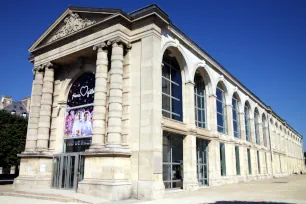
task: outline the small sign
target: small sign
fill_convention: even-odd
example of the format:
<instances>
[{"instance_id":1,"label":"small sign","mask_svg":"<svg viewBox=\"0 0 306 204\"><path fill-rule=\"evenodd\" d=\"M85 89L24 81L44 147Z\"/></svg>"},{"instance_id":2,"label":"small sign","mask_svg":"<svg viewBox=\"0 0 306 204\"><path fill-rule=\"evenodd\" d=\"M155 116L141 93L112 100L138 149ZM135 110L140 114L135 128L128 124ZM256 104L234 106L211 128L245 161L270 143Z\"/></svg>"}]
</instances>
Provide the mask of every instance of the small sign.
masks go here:
<instances>
[{"instance_id":1,"label":"small sign","mask_svg":"<svg viewBox=\"0 0 306 204\"><path fill-rule=\"evenodd\" d=\"M40 164L40 172L46 172L46 164Z\"/></svg>"}]
</instances>

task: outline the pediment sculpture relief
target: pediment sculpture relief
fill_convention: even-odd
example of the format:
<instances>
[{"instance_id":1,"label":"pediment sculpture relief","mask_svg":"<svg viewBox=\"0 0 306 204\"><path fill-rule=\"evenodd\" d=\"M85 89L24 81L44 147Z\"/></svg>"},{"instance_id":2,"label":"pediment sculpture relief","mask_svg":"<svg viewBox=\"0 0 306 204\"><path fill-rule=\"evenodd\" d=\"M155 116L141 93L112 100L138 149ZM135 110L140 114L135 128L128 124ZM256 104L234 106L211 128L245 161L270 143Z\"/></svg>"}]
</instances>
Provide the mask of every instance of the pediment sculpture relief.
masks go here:
<instances>
[{"instance_id":1,"label":"pediment sculpture relief","mask_svg":"<svg viewBox=\"0 0 306 204\"><path fill-rule=\"evenodd\" d=\"M83 19L77 14L75 13L70 13L70 16L65 18L64 22L66 23L49 39L48 42L52 42L56 40L64 37L68 35L91 25L97 22L94 20L88 20L87 18Z\"/></svg>"}]
</instances>

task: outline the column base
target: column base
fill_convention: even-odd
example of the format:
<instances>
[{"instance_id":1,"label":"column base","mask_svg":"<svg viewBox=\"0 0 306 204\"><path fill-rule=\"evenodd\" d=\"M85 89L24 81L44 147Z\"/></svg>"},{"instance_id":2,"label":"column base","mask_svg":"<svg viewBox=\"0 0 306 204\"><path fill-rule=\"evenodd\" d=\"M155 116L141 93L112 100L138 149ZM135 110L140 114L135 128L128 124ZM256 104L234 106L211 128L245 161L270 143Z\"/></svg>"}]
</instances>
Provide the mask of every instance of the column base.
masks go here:
<instances>
[{"instance_id":1,"label":"column base","mask_svg":"<svg viewBox=\"0 0 306 204\"><path fill-rule=\"evenodd\" d=\"M195 191L199 189L199 185L197 181L192 182L188 181L185 182L184 180L183 185L183 189L189 191Z\"/></svg>"},{"instance_id":2,"label":"column base","mask_svg":"<svg viewBox=\"0 0 306 204\"><path fill-rule=\"evenodd\" d=\"M88 195L94 196L113 201L122 200L126 199L131 198L132 190L131 184L130 182L120 181L106 181L94 179L85 179L79 183L78 186L77 192L82 193Z\"/></svg>"},{"instance_id":3,"label":"column base","mask_svg":"<svg viewBox=\"0 0 306 204\"><path fill-rule=\"evenodd\" d=\"M165 191L165 187L163 181L137 181L137 199L144 200L149 200L160 199L164 197Z\"/></svg>"},{"instance_id":4,"label":"column base","mask_svg":"<svg viewBox=\"0 0 306 204\"><path fill-rule=\"evenodd\" d=\"M52 160L51 156L47 157L43 154L41 158L36 152L31 158L28 154L22 153L20 165L20 170L19 175L18 177L14 179L14 187L16 190L29 189L50 189L52 184Z\"/></svg>"}]
</instances>

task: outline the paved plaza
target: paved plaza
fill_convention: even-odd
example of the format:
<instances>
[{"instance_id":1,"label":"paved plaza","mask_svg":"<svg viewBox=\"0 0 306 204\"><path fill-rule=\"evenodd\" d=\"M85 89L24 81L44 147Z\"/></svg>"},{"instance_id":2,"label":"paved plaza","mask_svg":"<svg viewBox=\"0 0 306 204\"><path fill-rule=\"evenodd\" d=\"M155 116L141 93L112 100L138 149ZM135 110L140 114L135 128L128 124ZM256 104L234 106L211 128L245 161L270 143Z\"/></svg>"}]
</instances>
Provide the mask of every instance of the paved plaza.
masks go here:
<instances>
[{"instance_id":1,"label":"paved plaza","mask_svg":"<svg viewBox=\"0 0 306 204\"><path fill-rule=\"evenodd\" d=\"M270 179L258 181L253 181L245 183L222 185L224 186L204 188L194 192L187 192L181 191L171 192L167 192L163 199L149 201L129 200L114 202L101 202L104 203L131 204L136 203L155 204L164 204L168 203L173 204L193 203L197 204L202 203L215 203L219 204L234 203L277 203L306 203L306 175L298 175L290 177ZM4 203L15 204L19 203L28 204L49 204L62 203L49 200L32 199L19 197L5 196L0 196L0 203ZM12 185L8 185L4 186L0 186L0 192L12 191Z\"/></svg>"}]
</instances>

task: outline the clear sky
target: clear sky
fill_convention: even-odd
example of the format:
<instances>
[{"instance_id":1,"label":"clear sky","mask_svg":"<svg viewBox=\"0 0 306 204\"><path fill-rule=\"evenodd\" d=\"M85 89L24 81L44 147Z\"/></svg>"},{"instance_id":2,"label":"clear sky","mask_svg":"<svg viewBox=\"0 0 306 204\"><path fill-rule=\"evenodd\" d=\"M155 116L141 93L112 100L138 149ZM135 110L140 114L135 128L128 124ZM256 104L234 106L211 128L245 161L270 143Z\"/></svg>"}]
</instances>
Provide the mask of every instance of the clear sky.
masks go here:
<instances>
[{"instance_id":1,"label":"clear sky","mask_svg":"<svg viewBox=\"0 0 306 204\"><path fill-rule=\"evenodd\" d=\"M192 0L184 1L175 0L171 1L159 0L150 1L146 0L58 0L49 1L21 0L17 1L9 0L1 0L0 24L1 28L0 37L0 57L1 61L0 88L0 94L11 95L14 100L20 100L25 96L30 95L32 82L32 64L27 61L29 55L27 50L31 45L56 19L70 5L77 6L111 8L121 8L126 12L130 12L150 4L155 3L168 13L172 22L212 56L254 93L301 134L305 136L304 149L306 149L306 58L306 0L246 0L236 1L232 0L196 1Z\"/></svg>"}]
</instances>

